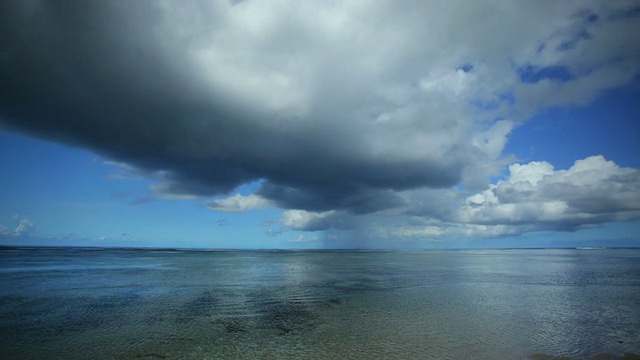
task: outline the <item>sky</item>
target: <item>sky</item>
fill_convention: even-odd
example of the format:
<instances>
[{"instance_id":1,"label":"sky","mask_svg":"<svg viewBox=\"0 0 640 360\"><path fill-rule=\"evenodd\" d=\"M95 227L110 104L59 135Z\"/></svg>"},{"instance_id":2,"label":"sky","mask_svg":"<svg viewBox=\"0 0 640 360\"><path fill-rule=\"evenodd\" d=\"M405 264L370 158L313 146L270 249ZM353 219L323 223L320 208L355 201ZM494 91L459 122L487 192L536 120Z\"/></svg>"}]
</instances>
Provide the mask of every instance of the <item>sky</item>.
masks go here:
<instances>
[{"instance_id":1,"label":"sky","mask_svg":"<svg viewBox=\"0 0 640 360\"><path fill-rule=\"evenodd\" d=\"M422 248L640 246L640 1L360 1L83 1L30 1L0 2L0 245L249 248Z\"/></svg>"}]
</instances>

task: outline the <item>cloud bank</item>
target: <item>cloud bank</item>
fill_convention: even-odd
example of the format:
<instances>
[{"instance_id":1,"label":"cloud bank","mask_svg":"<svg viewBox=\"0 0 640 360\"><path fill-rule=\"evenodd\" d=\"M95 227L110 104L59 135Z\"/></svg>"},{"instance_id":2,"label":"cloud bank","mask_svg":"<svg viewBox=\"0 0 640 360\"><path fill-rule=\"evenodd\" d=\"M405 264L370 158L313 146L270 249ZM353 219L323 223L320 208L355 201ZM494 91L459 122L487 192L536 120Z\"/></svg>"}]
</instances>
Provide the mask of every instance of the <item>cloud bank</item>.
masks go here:
<instances>
[{"instance_id":1,"label":"cloud bank","mask_svg":"<svg viewBox=\"0 0 640 360\"><path fill-rule=\"evenodd\" d=\"M551 106L585 104L602 92L628 83L640 72L640 5L633 1L521 1L376 2L350 1L252 1L128 1L2 2L0 13L0 122L7 127L94 151L159 181L152 189L164 197L218 197L207 205L213 210L242 211L270 206L286 209L281 221L288 228L302 230L349 227L355 218L380 214L417 214L449 222L482 226L513 225L536 221L573 227L586 223L636 217L634 210L613 198L619 188L597 188L610 206L586 197L588 186L564 179L544 163L512 166L511 178L467 199L459 210L446 210L430 205L461 198L453 189L457 184L478 192L510 159L501 154L510 131L538 111ZM610 174L625 195L638 180L636 175ZM259 180L262 184L253 195L231 195L238 186ZM522 169L548 178L517 180ZM611 163L589 158L584 161L610 167ZM556 202L548 198L552 193L562 195Z\"/></svg>"},{"instance_id":2,"label":"cloud bank","mask_svg":"<svg viewBox=\"0 0 640 360\"><path fill-rule=\"evenodd\" d=\"M622 168L598 155L576 161L572 167L566 170L554 170L553 166L546 162L532 162L524 165L516 164L509 166L509 174L508 178L493 185L483 192L468 197L457 213L457 222L490 225L506 224L511 225L526 225L536 230L572 230L576 228L607 222L640 219L640 169Z\"/></svg>"}]
</instances>

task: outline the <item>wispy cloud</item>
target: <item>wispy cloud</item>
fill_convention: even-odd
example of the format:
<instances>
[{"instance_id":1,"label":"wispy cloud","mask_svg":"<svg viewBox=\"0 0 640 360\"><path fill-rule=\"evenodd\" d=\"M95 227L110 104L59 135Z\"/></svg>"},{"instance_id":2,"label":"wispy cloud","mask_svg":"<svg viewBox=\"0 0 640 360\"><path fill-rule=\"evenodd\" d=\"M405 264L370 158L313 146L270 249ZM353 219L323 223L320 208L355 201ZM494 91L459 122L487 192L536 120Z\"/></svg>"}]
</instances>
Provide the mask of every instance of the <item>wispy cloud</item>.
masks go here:
<instances>
[{"instance_id":1,"label":"wispy cloud","mask_svg":"<svg viewBox=\"0 0 640 360\"><path fill-rule=\"evenodd\" d=\"M11 219L14 223L15 228L12 230L6 226L0 225L0 236L18 238L28 236L32 234L35 224L30 220L18 214L11 215Z\"/></svg>"},{"instance_id":2,"label":"wispy cloud","mask_svg":"<svg viewBox=\"0 0 640 360\"><path fill-rule=\"evenodd\" d=\"M229 212L239 212L269 208L275 206L272 202L258 195L252 194L246 195L236 194L226 198L209 201L206 205L209 209L213 210Z\"/></svg>"}]
</instances>

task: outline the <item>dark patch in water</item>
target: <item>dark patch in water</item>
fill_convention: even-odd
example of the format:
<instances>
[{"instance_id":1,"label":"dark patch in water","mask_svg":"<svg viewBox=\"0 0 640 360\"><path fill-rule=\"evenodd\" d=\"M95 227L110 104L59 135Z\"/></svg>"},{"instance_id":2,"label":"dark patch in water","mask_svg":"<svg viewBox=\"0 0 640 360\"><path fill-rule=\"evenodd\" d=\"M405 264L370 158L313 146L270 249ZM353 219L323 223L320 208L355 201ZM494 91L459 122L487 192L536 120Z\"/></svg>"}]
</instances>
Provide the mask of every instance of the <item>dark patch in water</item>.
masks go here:
<instances>
[{"instance_id":1,"label":"dark patch in water","mask_svg":"<svg viewBox=\"0 0 640 360\"><path fill-rule=\"evenodd\" d=\"M226 328L227 333L243 333L249 331L240 325L238 324L237 324L234 322L233 322L225 325L225 330Z\"/></svg>"},{"instance_id":2,"label":"dark patch in water","mask_svg":"<svg viewBox=\"0 0 640 360\"><path fill-rule=\"evenodd\" d=\"M330 304L335 305L339 305L343 303L343 300L338 298L333 298L326 301Z\"/></svg>"},{"instance_id":3,"label":"dark patch in water","mask_svg":"<svg viewBox=\"0 0 640 360\"><path fill-rule=\"evenodd\" d=\"M282 335L294 332L301 332L317 327L317 316L312 312L307 309L304 305L285 301L273 303L270 302L257 305L261 314L260 321L261 328L278 330Z\"/></svg>"},{"instance_id":4,"label":"dark patch in water","mask_svg":"<svg viewBox=\"0 0 640 360\"><path fill-rule=\"evenodd\" d=\"M205 291L197 297L185 303L185 305L179 310L176 322L182 324L190 322L196 319L196 318L209 316L214 314L219 304L219 300L215 297L211 291Z\"/></svg>"},{"instance_id":5,"label":"dark patch in water","mask_svg":"<svg viewBox=\"0 0 640 360\"><path fill-rule=\"evenodd\" d=\"M142 297L134 288L117 294L93 298L84 298L66 306L66 310L62 315L63 319L60 320L59 325L64 331L76 332L85 330L87 327L96 328L107 322L123 318L127 315L127 308L138 302Z\"/></svg>"},{"instance_id":6,"label":"dark patch in water","mask_svg":"<svg viewBox=\"0 0 640 360\"><path fill-rule=\"evenodd\" d=\"M247 321L241 321L240 322L238 318L233 318L233 319L226 321L221 321L221 322L224 326L227 333L242 333L247 332L250 328L250 323Z\"/></svg>"},{"instance_id":7,"label":"dark patch in water","mask_svg":"<svg viewBox=\"0 0 640 360\"><path fill-rule=\"evenodd\" d=\"M116 322L126 316L128 307L138 301L142 297L134 288L117 294L97 297L63 297L37 298L29 299L21 297L5 297L1 300L9 300L2 305L8 305L9 313L0 312L4 321L12 330L9 334L13 342L31 338L50 338L65 337L72 333L79 333L92 329L98 328L109 322Z\"/></svg>"},{"instance_id":8,"label":"dark patch in water","mask_svg":"<svg viewBox=\"0 0 640 360\"><path fill-rule=\"evenodd\" d=\"M168 357L166 356L155 353L147 353L149 354L137 355L136 354L136 358L148 358L146 359L153 358L164 359Z\"/></svg>"},{"instance_id":9,"label":"dark patch in water","mask_svg":"<svg viewBox=\"0 0 640 360\"><path fill-rule=\"evenodd\" d=\"M318 316L310 310L308 305L304 302L278 297L275 292L271 292L259 290L248 294L249 300L247 304L249 313L245 312L238 313L236 316L232 316L212 321L213 324L219 324L223 326L227 333L244 333L253 330L273 330L281 335L285 335L309 330L316 327Z\"/></svg>"}]
</instances>

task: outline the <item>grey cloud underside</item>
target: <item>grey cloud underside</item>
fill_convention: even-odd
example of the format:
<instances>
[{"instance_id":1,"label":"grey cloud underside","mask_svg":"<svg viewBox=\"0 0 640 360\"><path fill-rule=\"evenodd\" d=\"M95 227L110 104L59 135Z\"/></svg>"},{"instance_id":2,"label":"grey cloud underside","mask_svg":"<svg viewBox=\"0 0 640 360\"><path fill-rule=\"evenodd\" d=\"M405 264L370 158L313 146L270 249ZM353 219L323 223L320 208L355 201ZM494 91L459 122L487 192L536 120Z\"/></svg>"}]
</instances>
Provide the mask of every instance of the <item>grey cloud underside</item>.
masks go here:
<instances>
[{"instance_id":1,"label":"grey cloud underside","mask_svg":"<svg viewBox=\"0 0 640 360\"><path fill-rule=\"evenodd\" d=\"M42 2L33 7L13 2L4 2L2 12L2 83L0 90L2 122L10 127L58 141L91 149L101 154L135 166L150 174L161 172L164 183L158 188L167 193L210 196L224 194L241 184L260 179L268 180L259 193L283 207L316 210L343 208L365 213L396 205L401 201L391 191L423 186L447 187L459 182L462 164L455 153L445 162L427 156L417 159L388 158L386 153L372 154L357 133L363 131L348 123L341 126L322 118L301 121L259 108L251 108L224 94L205 90L201 80L184 68L190 65L184 54L167 51L188 51L175 44L169 50L158 43L153 29L160 25L156 15L139 5L116 2ZM323 116L322 111L310 116Z\"/></svg>"}]
</instances>

